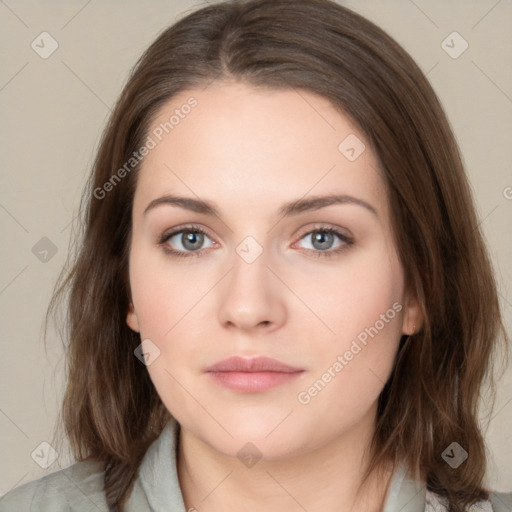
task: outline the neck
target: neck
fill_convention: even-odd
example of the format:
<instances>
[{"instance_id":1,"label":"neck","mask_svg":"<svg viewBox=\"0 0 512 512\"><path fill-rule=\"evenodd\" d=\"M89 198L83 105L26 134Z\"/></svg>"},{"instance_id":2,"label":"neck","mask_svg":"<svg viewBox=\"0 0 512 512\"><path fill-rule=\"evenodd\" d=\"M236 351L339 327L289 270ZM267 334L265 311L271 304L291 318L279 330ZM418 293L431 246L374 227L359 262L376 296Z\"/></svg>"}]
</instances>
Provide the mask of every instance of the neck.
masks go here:
<instances>
[{"instance_id":1,"label":"neck","mask_svg":"<svg viewBox=\"0 0 512 512\"><path fill-rule=\"evenodd\" d=\"M382 510L387 490L392 474L392 467L387 467L373 472L362 486L363 477L369 463L366 447L370 444L373 428L363 428L359 423L356 428L344 433L312 451L285 456L279 459L269 460L262 459L251 467L247 467L236 458L221 453L199 439L189 430L180 428L178 448L178 473L186 510L206 512L217 512L227 510L244 510L249 512L265 510L291 510L317 512L329 510L359 512L378 512Z\"/></svg>"}]
</instances>

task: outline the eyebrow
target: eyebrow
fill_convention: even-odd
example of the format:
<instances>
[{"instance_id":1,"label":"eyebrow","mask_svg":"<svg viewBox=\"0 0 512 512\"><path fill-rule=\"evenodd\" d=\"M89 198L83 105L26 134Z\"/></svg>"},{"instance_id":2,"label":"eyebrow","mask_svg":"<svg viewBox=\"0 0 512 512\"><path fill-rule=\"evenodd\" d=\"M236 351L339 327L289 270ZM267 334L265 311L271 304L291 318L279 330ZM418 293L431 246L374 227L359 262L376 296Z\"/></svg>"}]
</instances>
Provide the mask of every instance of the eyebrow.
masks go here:
<instances>
[{"instance_id":1,"label":"eyebrow","mask_svg":"<svg viewBox=\"0 0 512 512\"><path fill-rule=\"evenodd\" d=\"M337 204L350 204L360 206L366 209L378 217L376 209L369 203L361 199L349 195L341 194L335 194L333 195L315 196L296 200L286 203L278 210L278 214L283 217L297 215L306 212L314 211L322 208ZM142 215L146 215L151 210L162 205L168 205L177 206L198 213L210 216L215 216L220 218L220 212L213 202L204 200L168 194L151 201L145 209Z\"/></svg>"}]
</instances>

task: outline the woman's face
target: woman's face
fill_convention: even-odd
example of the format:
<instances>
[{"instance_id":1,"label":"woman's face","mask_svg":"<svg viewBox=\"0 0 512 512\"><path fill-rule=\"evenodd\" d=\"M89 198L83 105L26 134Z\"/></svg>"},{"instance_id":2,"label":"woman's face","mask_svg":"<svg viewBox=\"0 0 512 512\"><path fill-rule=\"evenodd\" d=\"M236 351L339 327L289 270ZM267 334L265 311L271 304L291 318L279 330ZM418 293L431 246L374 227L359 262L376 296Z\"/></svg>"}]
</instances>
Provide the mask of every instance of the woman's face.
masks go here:
<instances>
[{"instance_id":1,"label":"woman's face","mask_svg":"<svg viewBox=\"0 0 512 512\"><path fill-rule=\"evenodd\" d=\"M373 425L378 397L391 371L401 335L410 333L419 321L417 304L404 290L404 276L393 242L388 201L376 156L359 130L324 98L301 90L260 90L242 84L215 82L205 89L188 90L166 103L148 131L147 152L139 174L133 208L133 226L129 266L132 305L127 317L128 326L141 334L148 372L164 404L184 429L220 452L233 456L249 441L268 459L318 448L341 436ZM299 371L293 373L273 372L207 372L209 367L232 356L273 358ZM312 200L337 195L339 202ZM178 204L171 201L177 196L188 199ZM216 210L212 215L202 202Z\"/></svg>"}]
</instances>

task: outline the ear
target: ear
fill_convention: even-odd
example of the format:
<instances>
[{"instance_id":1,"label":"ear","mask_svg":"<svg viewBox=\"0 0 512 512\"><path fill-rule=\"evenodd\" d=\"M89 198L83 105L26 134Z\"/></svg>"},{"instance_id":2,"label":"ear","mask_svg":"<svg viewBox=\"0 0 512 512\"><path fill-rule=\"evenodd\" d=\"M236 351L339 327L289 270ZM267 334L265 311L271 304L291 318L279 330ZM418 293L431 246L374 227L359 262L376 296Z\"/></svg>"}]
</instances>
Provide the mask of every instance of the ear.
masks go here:
<instances>
[{"instance_id":1,"label":"ear","mask_svg":"<svg viewBox=\"0 0 512 512\"><path fill-rule=\"evenodd\" d=\"M132 330L136 332L140 332L140 330L137 316L132 302L130 302L130 303L126 319L127 324Z\"/></svg>"},{"instance_id":2,"label":"ear","mask_svg":"<svg viewBox=\"0 0 512 512\"><path fill-rule=\"evenodd\" d=\"M422 311L419 302L415 293L410 291L406 293L405 308L405 312L403 316L402 330L402 334L408 335L412 335L418 332L422 327L424 319Z\"/></svg>"}]
</instances>

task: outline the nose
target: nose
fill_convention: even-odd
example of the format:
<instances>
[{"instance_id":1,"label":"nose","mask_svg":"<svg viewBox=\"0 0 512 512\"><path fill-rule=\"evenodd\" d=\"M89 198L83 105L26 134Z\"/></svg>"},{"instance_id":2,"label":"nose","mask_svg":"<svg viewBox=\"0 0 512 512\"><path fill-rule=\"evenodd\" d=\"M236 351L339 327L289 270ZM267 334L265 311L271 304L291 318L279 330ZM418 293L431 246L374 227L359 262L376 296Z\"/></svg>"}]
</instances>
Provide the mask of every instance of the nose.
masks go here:
<instances>
[{"instance_id":1,"label":"nose","mask_svg":"<svg viewBox=\"0 0 512 512\"><path fill-rule=\"evenodd\" d=\"M238 329L248 332L263 330L268 332L279 328L286 321L286 309L285 305L286 293L285 287L276 276L276 269L269 269L269 263L265 250L258 258L250 263L235 253L233 259L233 267L221 284L220 293L218 297L219 303L218 315L221 325L230 329Z\"/></svg>"}]
</instances>

